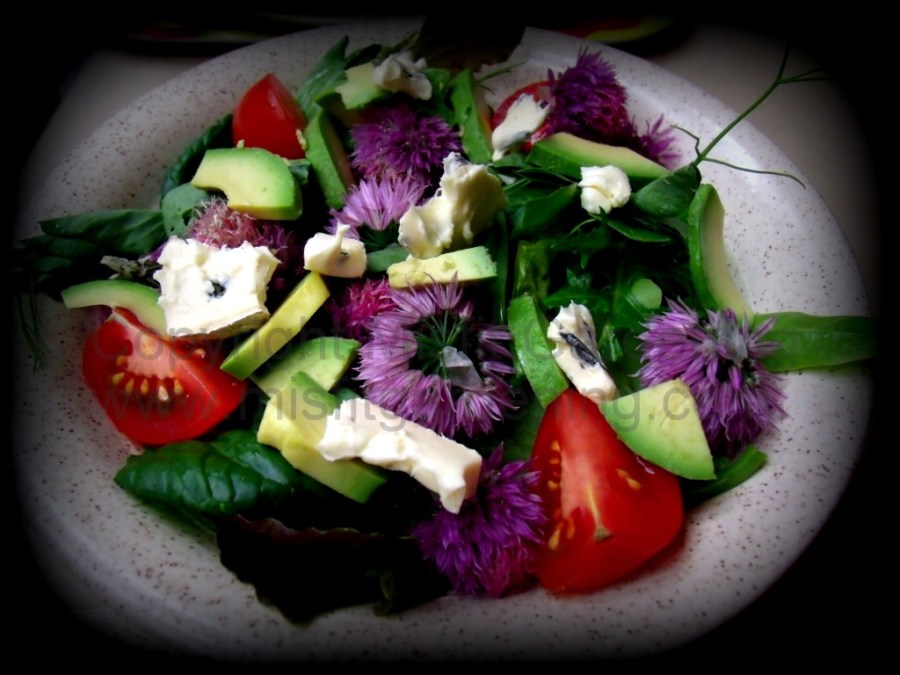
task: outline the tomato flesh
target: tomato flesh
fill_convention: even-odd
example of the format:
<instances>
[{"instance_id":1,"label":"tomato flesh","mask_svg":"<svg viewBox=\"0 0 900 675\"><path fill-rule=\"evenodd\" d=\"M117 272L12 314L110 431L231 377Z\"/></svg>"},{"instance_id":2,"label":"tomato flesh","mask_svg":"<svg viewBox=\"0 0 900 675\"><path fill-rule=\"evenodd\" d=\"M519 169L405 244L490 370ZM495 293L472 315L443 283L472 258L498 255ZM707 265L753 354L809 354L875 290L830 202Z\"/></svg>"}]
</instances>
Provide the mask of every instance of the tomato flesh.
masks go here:
<instances>
[{"instance_id":1,"label":"tomato flesh","mask_svg":"<svg viewBox=\"0 0 900 675\"><path fill-rule=\"evenodd\" d=\"M538 490L549 516L546 544L538 557L535 573L543 587L558 593L593 591L613 583L638 569L671 543L682 527L683 508L680 484L676 476L641 459L623 444L606 421L596 403L570 388L548 406L538 432L533 451L533 466L540 476Z\"/></svg>"},{"instance_id":2,"label":"tomato flesh","mask_svg":"<svg viewBox=\"0 0 900 675\"><path fill-rule=\"evenodd\" d=\"M288 159L298 159L305 156L305 151L298 137L298 132L302 132L307 126L307 121L299 105L284 84L271 73L266 75L247 90L239 102L234 112L232 122L232 137L235 144L242 143L246 147L260 147Z\"/></svg>"},{"instance_id":3,"label":"tomato flesh","mask_svg":"<svg viewBox=\"0 0 900 675\"><path fill-rule=\"evenodd\" d=\"M82 376L118 430L136 443L158 445L194 438L208 431L221 422L239 406L245 395L247 384L218 368L224 354L219 354L212 344L183 344L165 339L143 326L130 311L119 308L91 334L84 347L82 363Z\"/></svg>"}]
</instances>

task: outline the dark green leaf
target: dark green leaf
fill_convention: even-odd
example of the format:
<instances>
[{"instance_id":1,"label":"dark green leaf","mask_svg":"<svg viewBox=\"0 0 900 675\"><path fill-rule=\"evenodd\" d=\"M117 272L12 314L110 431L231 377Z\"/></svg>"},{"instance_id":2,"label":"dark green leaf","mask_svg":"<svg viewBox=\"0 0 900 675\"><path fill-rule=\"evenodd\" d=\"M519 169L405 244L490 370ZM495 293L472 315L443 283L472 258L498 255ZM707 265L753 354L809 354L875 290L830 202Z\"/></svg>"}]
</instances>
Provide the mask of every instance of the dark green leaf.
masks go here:
<instances>
[{"instance_id":1,"label":"dark green leaf","mask_svg":"<svg viewBox=\"0 0 900 675\"><path fill-rule=\"evenodd\" d=\"M548 292L550 279L550 262L552 257L549 242L542 240L534 242L522 240L518 243L514 267L514 277L512 293L513 298L529 293L540 304Z\"/></svg>"},{"instance_id":2,"label":"dark green leaf","mask_svg":"<svg viewBox=\"0 0 900 675\"><path fill-rule=\"evenodd\" d=\"M507 219L505 213L500 213L494 224L489 230L486 244L489 250L492 251L497 270L497 275L487 283L493 299L494 315L495 323L506 324L506 313L509 300L509 286L510 248Z\"/></svg>"},{"instance_id":3,"label":"dark green leaf","mask_svg":"<svg viewBox=\"0 0 900 675\"><path fill-rule=\"evenodd\" d=\"M714 497L734 488L754 475L767 462L767 456L754 446L750 445L743 450L738 456L732 459L722 456L714 457L714 470L717 478L707 481L683 481L684 498L687 505L692 506L707 499Z\"/></svg>"},{"instance_id":4,"label":"dark green leaf","mask_svg":"<svg viewBox=\"0 0 900 675\"><path fill-rule=\"evenodd\" d=\"M589 231L573 233L567 236L552 239L552 250L567 251L579 254L584 260L594 254L611 246L613 242L609 228L603 224Z\"/></svg>"},{"instance_id":5,"label":"dark green leaf","mask_svg":"<svg viewBox=\"0 0 900 675\"><path fill-rule=\"evenodd\" d=\"M233 143L231 132L232 115L228 114L215 123L189 144L175 160L164 177L161 189L161 199L170 191L192 179L206 150L214 148L230 147Z\"/></svg>"},{"instance_id":6,"label":"dark green leaf","mask_svg":"<svg viewBox=\"0 0 900 675\"><path fill-rule=\"evenodd\" d=\"M770 314L759 314L754 317L753 327L757 328L770 318L774 318L774 326L763 336L764 340L776 342L780 345L779 349L762 360L767 369L773 372L795 371L800 369L829 367L865 361L876 357L878 352L878 323L872 317L812 315L799 312L779 312Z\"/></svg>"},{"instance_id":7,"label":"dark green leaf","mask_svg":"<svg viewBox=\"0 0 900 675\"><path fill-rule=\"evenodd\" d=\"M614 218L607 218L606 221L609 227L615 230L628 239L641 243L668 243L674 239L671 235L642 226L639 222L633 221L628 222Z\"/></svg>"},{"instance_id":8,"label":"dark green leaf","mask_svg":"<svg viewBox=\"0 0 900 675\"><path fill-rule=\"evenodd\" d=\"M690 164L660 178L656 179L639 189L632 195L631 204L648 214L659 217L681 217L687 210L700 183L701 175L695 164Z\"/></svg>"},{"instance_id":9,"label":"dark green leaf","mask_svg":"<svg viewBox=\"0 0 900 675\"><path fill-rule=\"evenodd\" d=\"M543 418L544 408L536 397L531 397L529 401L512 414L505 428L506 430L504 441L504 461L523 460L530 458L539 426Z\"/></svg>"},{"instance_id":10,"label":"dark green leaf","mask_svg":"<svg viewBox=\"0 0 900 675\"><path fill-rule=\"evenodd\" d=\"M161 210L164 226L168 235L183 236L187 231L190 218L199 204L210 200L210 192L195 187L188 182L167 192L164 196L161 203Z\"/></svg>"},{"instance_id":11,"label":"dark green leaf","mask_svg":"<svg viewBox=\"0 0 900 675\"><path fill-rule=\"evenodd\" d=\"M555 223L572 205L577 203L578 195L577 185L573 184L538 193L533 189L531 198L527 199L514 213L512 234L514 238L526 236L533 236L541 233L549 226Z\"/></svg>"},{"instance_id":12,"label":"dark green leaf","mask_svg":"<svg viewBox=\"0 0 900 675\"><path fill-rule=\"evenodd\" d=\"M311 164L307 158L300 159L289 161L289 169L298 185L302 187L306 186L309 182L311 170Z\"/></svg>"},{"instance_id":13,"label":"dark green leaf","mask_svg":"<svg viewBox=\"0 0 900 675\"><path fill-rule=\"evenodd\" d=\"M147 254L164 242L167 236L161 212L156 210L111 210L74 215L42 221L41 226L44 233L21 241L21 247L14 251L13 266L19 291L26 288L56 296L63 288L84 281L108 277L111 271L100 262L103 256L134 258Z\"/></svg>"},{"instance_id":14,"label":"dark green leaf","mask_svg":"<svg viewBox=\"0 0 900 675\"><path fill-rule=\"evenodd\" d=\"M262 503L272 503L290 496L295 488L302 484L302 476L275 450L257 442L252 431L241 430L226 433L209 443L197 440L186 441L146 450L142 454L129 457L125 465L115 476L116 483L135 496L156 503L164 503L212 514L233 514L246 511Z\"/></svg>"}]
</instances>

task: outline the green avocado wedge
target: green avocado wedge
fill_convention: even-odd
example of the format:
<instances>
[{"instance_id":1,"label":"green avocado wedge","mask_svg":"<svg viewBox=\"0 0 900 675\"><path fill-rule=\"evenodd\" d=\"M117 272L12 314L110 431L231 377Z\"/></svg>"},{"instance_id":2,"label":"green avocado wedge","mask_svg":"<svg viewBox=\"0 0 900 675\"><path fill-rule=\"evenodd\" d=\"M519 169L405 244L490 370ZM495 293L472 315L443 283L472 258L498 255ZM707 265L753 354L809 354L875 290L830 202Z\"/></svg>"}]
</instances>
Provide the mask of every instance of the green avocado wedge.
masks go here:
<instances>
[{"instance_id":1,"label":"green avocado wedge","mask_svg":"<svg viewBox=\"0 0 900 675\"><path fill-rule=\"evenodd\" d=\"M124 279L104 279L85 282L68 287L61 292L61 297L65 307L70 309L97 306L120 307L131 311L143 325L159 335L166 336L166 320L164 312L158 303L160 294L158 290L144 284Z\"/></svg>"},{"instance_id":2,"label":"green avocado wedge","mask_svg":"<svg viewBox=\"0 0 900 675\"><path fill-rule=\"evenodd\" d=\"M679 378L637 391L632 394L603 402L600 407L602 413L623 443L642 458L680 477L697 480L710 480L716 478L711 450L704 432L696 402L687 385Z\"/></svg>"},{"instance_id":3,"label":"green avocado wedge","mask_svg":"<svg viewBox=\"0 0 900 675\"><path fill-rule=\"evenodd\" d=\"M540 140L533 145L527 157L527 161L550 171L580 180L582 167L613 165L621 169L633 183L642 184L669 174L669 169L649 159L626 147L615 146L579 138L567 132L557 132Z\"/></svg>"},{"instance_id":4,"label":"green avocado wedge","mask_svg":"<svg viewBox=\"0 0 900 675\"><path fill-rule=\"evenodd\" d=\"M258 429L257 440L261 443L276 448L293 467L354 501L365 503L374 491L388 479L384 471L355 459L332 461L326 459L314 448L325 432L328 417L339 404L338 399L321 387L305 372L299 371L292 376L287 384L275 391L267 403Z\"/></svg>"},{"instance_id":5,"label":"green avocado wedge","mask_svg":"<svg viewBox=\"0 0 900 675\"><path fill-rule=\"evenodd\" d=\"M262 148L233 147L212 149L206 151L191 182L194 187L206 190L219 190L226 195L229 208L259 218L274 220L295 220L302 214L302 194L286 160Z\"/></svg>"},{"instance_id":6,"label":"green avocado wedge","mask_svg":"<svg viewBox=\"0 0 900 675\"><path fill-rule=\"evenodd\" d=\"M322 277L317 272L308 272L268 320L236 346L223 361L221 369L239 379L246 379L298 334L317 310L321 307L330 296L329 290Z\"/></svg>"},{"instance_id":7,"label":"green avocado wedge","mask_svg":"<svg viewBox=\"0 0 900 675\"><path fill-rule=\"evenodd\" d=\"M753 311L734 281L729 268L724 242L725 210L717 191L711 184L701 184L698 189L689 207L687 219L688 233L689 269L700 300L706 308L717 310L731 308L738 318L745 317L752 319Z\"/></svg>"}]
</instances>

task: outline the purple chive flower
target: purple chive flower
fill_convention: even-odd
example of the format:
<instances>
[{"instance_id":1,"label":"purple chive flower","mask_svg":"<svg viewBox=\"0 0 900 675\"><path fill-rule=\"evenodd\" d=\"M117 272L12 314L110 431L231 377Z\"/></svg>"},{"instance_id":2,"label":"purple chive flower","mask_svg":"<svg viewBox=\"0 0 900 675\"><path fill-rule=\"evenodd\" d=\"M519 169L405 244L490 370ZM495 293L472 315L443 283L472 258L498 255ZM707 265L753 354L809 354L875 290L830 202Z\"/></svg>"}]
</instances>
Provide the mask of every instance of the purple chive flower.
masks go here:
<instances>
[{"instance_id":1,"label":"purple chive flower","mask_svg":"<svg viewBox=\"0 0 900 675\"><path fill-rule=\"evenodd\" d=\"M644 134L639 132L635 121L629 115L627 107L628 94L625 88L618 80L613 67L597 53L581 50L573 66L558 74L548 73L548 84L552 106L547 121L545 135L563 131L591 140L608 144L625 146L671 169L676 167L681 157L673 147L674 133L672 127L664 127L662 116L653 124L646 123Z\"/></svg>"},{"instance_id":2,"label":"purple chive flower","mask_svg":"<svg viewBox=\"0 0 900 675\"><path fill-rule=\"evenodd\" d=\"M773 324L774 319L770 319L751 332L747 318L739 323L733 310L708 311L708 321L701 321L696 311L682 303L668 300L669 310L648 320L647 330L637 337L643 342L642 365L637 375L645 387L680 377L689 387L697 403L704 430L714 452L736 454L760 435L774 428L776 416L785 414L782 407L784 396L777 377L766 370L760 359L778 349L777 343L760 340Z\"/></svg>"},{"instance_id":3,"label":"purple chive flower","mask_svg":"<svg viewBox=\"0 0 900 675\"><path fill-rule=\"evenodd\" d=\"M380 249L392 242L396 242L398 221L409 208L420 203L428 186L424 181L408 177L396 177L363 179L348 192L343 208L339 210L331 209L331 220L326 230L331 233L335 232L339 223L351 226L345 236L361 239L374 250Z\"/></svg>"},{"instance_id":4,"label":"purple chive flower","mask_svg":"<svg viewBox=\"0 0 900 675\"><path fill-rule=\"evenodd\" d=\"M662 115L651 125L648 121L645 125L645 133L636 136L627 146L644 156L655 161L671 170L677 168L681 158L679 153L673 146L675 139L675 130L670 126L664 126L664 121Z\"/></svg>"},{"instance_id":5,"label":"purple chive flower","mask_svg":"<svg viewBox=\"0 0 900 675\"><path fill-rule=\"evenodd\" d=\"M622 144L634 136L634 127L626 110L627 94L625 87L620 84L612 66L597 53L583 50L578 53L575 64L559 74L548 71L548 83L552 105L547 121L547 133L566 132L591 140L612 144Z\"/></svg>"},{"instance_id":6,"label":"purple chive flower","mask_svg":"<svg viewBox=\"0 0 900 675\"><path fill-rule=\"evenodd\" d=\"M514 373L511 354L505 344L512 339L506 327L478 324L472 320L473 304L464 299L462 288L455 282L392 291L396 309L380 313L368 323L369 339L360 350L357 373L368 399L403 418L423 425L449 438L461 433L469 438L488 433L507 411L514 409L513 392L505 378Z\"/></svg>"},{"instance_id":7,"label":"purple chive flower","mask_svg":"<svg viewBox=\"0 0 900 675\"><path fill-rule=\"evenodd\" d=\"M412 532L425 559L433 561L440 572L446 576L457 593L465 595L499 597L527 581L532 570L536 553L544 541L543 532L546 522L539 496L533 491L539 475L528 470L529 461L513 461L502 465L502 447L498 447L483 463L475 497L464 502L457 515L441 508L431 520L416 525Z\"/></svg>"},{"instance_id":8,"label":"purple chive flower","mask_svg":"<svg viewBox=\"0 0 900 675\"><path fill-rule=\"evenodd\" d=\"M255 218L251 215L234 211L221 199L215 197L201 207L189 226L186 236L211 246L237 248L245 241L254 246L266 246L279 260L279 264L268 287L276 294L289 290L303 273L303 246L297 242L293 232L277 222Z\"/></svg>"},{"instance_id":9,"label":"purple chive flower","mask_svg":"<svg viewBox=\"0 0 900 675\"><path fill-rule=\"evenodd\" d=\"M336 330L339 335L366 343L369 335L368 322L376 315L396 308L391 288L386 277L376 280L368 279L351 282L337 299L332 299L327 306Z\"/></svg>"},{"instance_id":10,"label":"purple chive flower","mask_svg":"<svg viewBox=\"0 0 900 675\"><path fill-rule=\"evenodd\" d=\"M435 184L443 169L443 159L452 152L463 152L459 134L441 117L420 115L405 103L393 106L377 109L367 121L358 124L351 128L352 143L351 166L364 178L407 178L430 185Z\"/></svg>"}]
</instances>

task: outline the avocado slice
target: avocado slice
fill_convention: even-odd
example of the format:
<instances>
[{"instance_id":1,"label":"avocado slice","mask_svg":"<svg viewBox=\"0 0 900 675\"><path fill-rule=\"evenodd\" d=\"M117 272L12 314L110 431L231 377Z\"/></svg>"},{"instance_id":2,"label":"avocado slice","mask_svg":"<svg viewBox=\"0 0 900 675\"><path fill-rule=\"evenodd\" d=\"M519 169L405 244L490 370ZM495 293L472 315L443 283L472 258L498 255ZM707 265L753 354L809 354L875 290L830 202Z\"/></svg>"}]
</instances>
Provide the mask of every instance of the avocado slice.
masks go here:
<instances>
[{"instance_id":1,"label":"avocado slice","mask_svg":"<svg viewBox=\"0 0 900 675\"><path fill-rule=\"evenodd\" d=\"M717 310L731 308L738 317L753 318L753 311L750 305L744 298L733 279L728 265L724 242L724 228L725 210L716 189L710 184L701 184L689 206L687 218L689 261L689 269L700 300L705 307Z\"/></svg>"},{"instance_id":2,"label":"avocado slice","mask_svg":"<svg viewBox=\"0 0 900 675\"><path fill-rule=\"evenodd\" d=\"M286 347L284 355L274 358L251 375L251 379L264 391L269 395L289 384L294 373L302 370L319 386L326 390L333 388L345 373L355 357L360 346L359 341L333 336L322 336L306 340L298 341Z\"/></svg>"},{"instance_id":3,"label":"avocado slice","mask_svg":"<svg viewBox=\"0 0 900 675\"><path fill-rule=\"evenodd\" d=\"M373 492L387 480L384 471L355 459L332 461L325 459L314 447L324 433L327 418L339 404L339 400L321 387L305 372L297 371L287 385L277 390L267 403L257 433L257 441L278 449L289 463L303 473L357 502L365 503Z\"/></svg>"},{"instance_id":4,"label":"avocado slice","mask_svg":"<svg viewBox=\"0 0 900 675\"><path fill-rule=\"evenodd\" d=\"M327 205L334 209L342 209L347 192L355 183L354 177L348 156L325 109L319 109L310 120L304 134L307 143L306 154L324 195Z\"/></svg>"},{"instance_id":5,"label":"avocado slice","mask_svg":"<svg viewBox=\"0 0 900 675\"><path fill-rule=\"evenodd\" d=\"M527 161L557 173L581 180L581 167L613 165L621 169L633 183L643 183L663 176L669 173L669 169L658 163L641 155L627 147L609 145L580 138L567 132L558 132L535 142L527 157Z\"/></svg>"},{"instance_id":6,"label":"avocado slice","mask_svg":"<svg viewBox=\"0 0 900 675\"><path fill-rule=\"evenodd\" d=\"M491 162L493 150L489 112L482 90L475 81L471 69L467 68L458 73L450 82L450 99L456 118L459 122L461 140L466 154L470 161L477 164L487 164Z\"/></svg>"},{"instance_id":7,"label":"avocado slice","mask_svg":"<svg viewBox=\"0 0 900 675\"><path fill-rule=\"evenodd\" d=\"M194 187L207 190L214 189L225 193L230 208L259 218L273 220L293 220L299 217L302 211L302 195L286 160L262 148L250 148L236 147L212 149L206 151L191 182Z\"/></svg>"},{"instance_id":8,"label":"avocado slice","mask_svg":"<svg viewBox=\"0 0 900 675\"><path fill-rule=\"evenodd\" d=\"M422 286L438 283L449 283L455 279L458 282L476 281L496 277L497 267L490 254L485 246L477 246L441 254L431 258L422 259L410 256L404 261L392 264L387 269L389 283L392 288L402 288Z\"/></svg>"},{"instance_id":9,"label":"avocado slice","mask_svg":"<svg viewBox=\"0 0 900 675\"><path fill-rule=\"evenodd\" d=\"M600 404L600 410L623 443L642 458L680 477L697 480L710 480L715 478L713 458L702 424L695 400L690 390L682 379L673 379Z\"/></svg>"},{"instance_id":10,"label":"avocado slice","mask_svg":"<svg viewBox=\"0 0 900 675\"><path fill-rule=\"evenodd\" d=\"M159 335L166 336L166 317L158 302L161 293L156 289L138 282L122 279L106 279L85 282L68 287L61 292L62 301L68 309L103 305L113 308L121 307L131 311L143 325Z\"/></svg>"},{"instance_id":11,"label":"avocado slice","mask_svg":"<svg viewBox=\"0 0 900 675\"><path fill-rule=\"evenodd\" d=\"M290 341L303 327L315 312L324 304L330 294L325 282L318 273L309 271L267 321L247 337L231 351L221 365L221 369L240 379L245 379Z\"/></svg>"},{"instance_id":12,"label":"avocado slice","mask_svg":"<svg viewBox=\"0 0 900 675\"><path fill-rule=\"evenodd\" d=\"M378 100L388 97L390 92L377 86L374 81L375 73L375 63L370 61L345 69L346 81L335 88L335 92L339 94L345 109L350 110L357 110Z\"/></svg>"}]
</instances>

